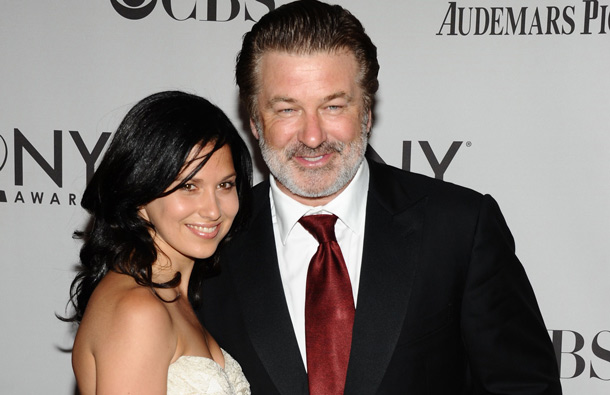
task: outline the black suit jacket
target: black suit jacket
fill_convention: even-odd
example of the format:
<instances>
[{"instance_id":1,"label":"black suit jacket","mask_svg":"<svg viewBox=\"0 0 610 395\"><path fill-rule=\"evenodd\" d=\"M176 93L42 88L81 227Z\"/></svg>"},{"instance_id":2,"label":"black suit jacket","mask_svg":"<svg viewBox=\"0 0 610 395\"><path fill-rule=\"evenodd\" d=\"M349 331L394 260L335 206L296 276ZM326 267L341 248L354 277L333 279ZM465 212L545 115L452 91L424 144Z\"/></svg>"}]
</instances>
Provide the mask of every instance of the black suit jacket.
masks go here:
<instances>
[{"instance_id":1,"label":"black suit jacket","mask_svg":"<svg viewBox=\"0 0 610 395\"><path fill-rule=\"evenodd\" d=\"M492 198L458 186L371 162L362 266L345 394L433 394L444 395L479 394L561 394L556 358L533 292L523 268L514 253L514 242L497 205ZM241 365L254 394L308 395L307 375L298 348L281 284L271 221L268 181L255 186L254 210L248 229L237 236L223 253L221 274L204 282L203 306L198 311L201 320L216 339Z\"/></svg>"}]
</instances>

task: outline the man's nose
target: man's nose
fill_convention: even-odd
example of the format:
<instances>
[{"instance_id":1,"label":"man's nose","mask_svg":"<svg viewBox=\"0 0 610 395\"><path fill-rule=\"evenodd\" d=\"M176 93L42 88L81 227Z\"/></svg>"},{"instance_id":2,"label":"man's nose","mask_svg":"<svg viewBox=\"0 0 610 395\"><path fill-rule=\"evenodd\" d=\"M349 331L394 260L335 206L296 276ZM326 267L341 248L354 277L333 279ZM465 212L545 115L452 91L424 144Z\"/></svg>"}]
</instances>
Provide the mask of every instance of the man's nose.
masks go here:
<instances>
[{"instance_id":1,"label":"man's nose","mask_svg":"<svg viewBox=\"0 0 610 395\"><path fill-rule=\"evenodd\" d=\"M303 126L299 134L299 139L302 143L311 148L315 148L319 146L326 140L326 134L323 127L321 120L318 113L306 115Z\"/></svg>"}]
</instances>

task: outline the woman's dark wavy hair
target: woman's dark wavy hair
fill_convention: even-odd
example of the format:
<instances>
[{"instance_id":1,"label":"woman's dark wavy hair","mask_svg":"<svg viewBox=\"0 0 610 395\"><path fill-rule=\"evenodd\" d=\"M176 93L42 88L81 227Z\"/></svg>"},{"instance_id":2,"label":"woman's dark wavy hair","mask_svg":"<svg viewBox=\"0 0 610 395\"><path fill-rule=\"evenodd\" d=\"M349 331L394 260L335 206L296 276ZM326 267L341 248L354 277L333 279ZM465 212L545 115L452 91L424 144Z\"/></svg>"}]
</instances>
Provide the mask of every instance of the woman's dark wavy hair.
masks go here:
<instances>
[{"instance_id":1,"label":"woman's dark wavy hair","mask_svg":"<svg viewBox=\"0 0 610 395\"><path fill-rule=\"evenodd\" d=\"M132 276L139 285L155 288L173 288L181 282L180 273L167 283L156 283L152 281L152 265L157 259L157 250L151 234L155 227L139 215L139 209L154 199L168 195L180 188L202 168L213 153L225 145L230 147L236 172L236 186L240 205L240 209L229 232L213 256L196 262L191 275L189 286L189 299L196 304L200 301L201 282L218 265L218 252L238 229L242 226L249 209L252 178L252 167L250 155L244 142L228 118L220 109L203 98L179 91L167 91L151 95L138 102L127 114L119 126L105 155L83 194L81 205L92 215L92 223L88 231L76 231L74 236L85 239L81 250L79 271L71 286L70 299L75 311L73 316L63 319L70 322L81 322L92 292L106 273L110 270ZM187 161L193 148L200 150L209 145L213 148L190 174L171 190L167 189L177 178L182 169L189 165ZM202 156L195 155L196 161Z\"/></svg>"}]
</instances>

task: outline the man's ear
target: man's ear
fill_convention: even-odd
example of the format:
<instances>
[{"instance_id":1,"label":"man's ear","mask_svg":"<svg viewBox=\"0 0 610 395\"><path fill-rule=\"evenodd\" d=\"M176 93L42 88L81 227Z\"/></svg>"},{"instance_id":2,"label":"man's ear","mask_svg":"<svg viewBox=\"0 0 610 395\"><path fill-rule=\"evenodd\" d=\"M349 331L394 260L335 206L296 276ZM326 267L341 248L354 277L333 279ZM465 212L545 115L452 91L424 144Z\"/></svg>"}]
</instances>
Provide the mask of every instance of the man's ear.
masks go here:
<instances>
[{"instance_id":1,"label":"man's ear","mask_svg":"<svg viewBox=\"0 0 610 395\"><path fill-rule=\"evenodd\" d=\"M252 133L257 140L260 138L256 125L255 121L251 118L250 119L250 128Z\"/></svg>"},{"instance_id":2,"label":"man's ear","mask_svg":"<svg viewBox=\"0 0 610 395\"><path fill-rule=\"evenodd\" d=\"M370 134L372 125L372 112L370 108L368 111L367 132L367 134Z\"/></svg>"}]
</instances>

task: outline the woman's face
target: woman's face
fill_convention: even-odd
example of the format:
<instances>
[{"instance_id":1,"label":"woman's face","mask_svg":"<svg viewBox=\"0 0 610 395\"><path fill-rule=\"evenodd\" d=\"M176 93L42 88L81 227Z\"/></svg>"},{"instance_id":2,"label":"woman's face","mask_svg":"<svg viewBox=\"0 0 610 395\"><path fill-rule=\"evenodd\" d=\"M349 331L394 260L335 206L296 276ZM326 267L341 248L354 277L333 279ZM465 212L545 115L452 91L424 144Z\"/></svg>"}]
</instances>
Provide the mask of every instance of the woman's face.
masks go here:
<instances>
[{"instance_id":1,"label":"woman's face","mask_svg":"<svg viewBox=\"0 0 610 395\"><path fill-rule=\"evenodd\" d=\"M167 256L173 264L209 257L214 253L219 243L229 230L239 208L239 204L236 186L236 174L230 148L226 145L214 153L204 165L185 186L166 196L158 198L141 208L140 215L154 225L156 233L152 236L159 251ZM206 146L196 158L194 148L189 157L189 161L195 159L188 167L184 168L172 185L167 189L170 190L177 185L196 168L205 153L209 152L212 147Z\"/></svg>"}]
</instances>

